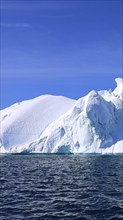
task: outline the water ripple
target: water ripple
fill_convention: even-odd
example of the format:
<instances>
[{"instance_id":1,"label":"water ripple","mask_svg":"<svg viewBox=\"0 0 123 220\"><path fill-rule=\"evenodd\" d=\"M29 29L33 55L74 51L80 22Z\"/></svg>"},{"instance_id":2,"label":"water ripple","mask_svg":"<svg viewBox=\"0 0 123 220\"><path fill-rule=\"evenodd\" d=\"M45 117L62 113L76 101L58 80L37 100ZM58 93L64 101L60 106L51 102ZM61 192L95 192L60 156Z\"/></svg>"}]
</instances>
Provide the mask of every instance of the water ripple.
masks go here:
<instances>
[{"instance_id":1,"label":"water ripple","mask_svg":"<svg viewBox=\"0 0 123 220\"><path fill-rule=\"evenodd\" d=\"M0 157L1 164L0 181L1 186L0 189L0 219L3 220L35 220L42 219L50 220L59 219L102 220L117 220L123 219L123 155L109 156L86 156L64 155L10 155Z\"/></svg>"}]
</instances>

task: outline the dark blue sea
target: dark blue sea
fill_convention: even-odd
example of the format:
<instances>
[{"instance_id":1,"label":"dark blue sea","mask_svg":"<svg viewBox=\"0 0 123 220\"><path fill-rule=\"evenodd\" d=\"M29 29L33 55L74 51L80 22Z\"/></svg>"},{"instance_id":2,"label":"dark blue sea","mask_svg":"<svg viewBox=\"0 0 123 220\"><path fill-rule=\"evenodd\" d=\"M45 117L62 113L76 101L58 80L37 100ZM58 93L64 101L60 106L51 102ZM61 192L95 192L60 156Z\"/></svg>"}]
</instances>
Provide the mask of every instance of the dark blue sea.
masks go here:
<instances>
[{"instance_id":1,"label":"dark blue sea","mask_svg":"<svg viewBox=\"0 0 123 220\"><path fill-rule=\"evenodd\" d=\"M35 154L31 155L0 155L0 220L43 220L66 219L95 220L117 220L123 219L123 155L48 155L42 155Z\"/></svg>"}]
</instances>

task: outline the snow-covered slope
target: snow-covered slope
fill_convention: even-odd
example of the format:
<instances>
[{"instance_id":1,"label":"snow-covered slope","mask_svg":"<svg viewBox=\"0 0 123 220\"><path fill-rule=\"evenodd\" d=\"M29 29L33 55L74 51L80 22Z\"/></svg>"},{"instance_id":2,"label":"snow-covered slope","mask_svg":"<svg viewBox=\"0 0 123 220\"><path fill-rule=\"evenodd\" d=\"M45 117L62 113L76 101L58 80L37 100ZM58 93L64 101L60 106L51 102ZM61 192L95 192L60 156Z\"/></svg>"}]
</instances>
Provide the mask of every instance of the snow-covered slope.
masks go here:
<instances>
[{"instance_id":1,"label":"snow-covered slope","mask_svg":"<svg viewBox=\"0 0 123 220\"><path fill-rule=\"evenodd\" d=\"M107 91L91 91L90 93L76 101L64 97L46 96L41 96L32 100L26 101L19 104L16 104L8 108L1 111L1 126L2 130L1 137L1 152L23 152L58 153L123 153L123 79L119 78L116 80L117 86L113 93L111 90Z\"/></svg>"},{"instance_id":2,"label":"snow-covered slope","mask_svg":"<svg viewBox=\"0 0 123 220\"><path fill-rule=\"evenodd\" d=\"M31 100L21 102L14 105L1 111L1 135L0 139L1 145L1 152L4 150L8 152L12 152L13 148L18 152L18 151L22 151L26 147L34 140L39 138L41 134L46 128L49 124L56 120L73 106L75 102L74 100L64 97L60 96L42 95L42 96L35 98Z\"/></svg>"}]
</instances>

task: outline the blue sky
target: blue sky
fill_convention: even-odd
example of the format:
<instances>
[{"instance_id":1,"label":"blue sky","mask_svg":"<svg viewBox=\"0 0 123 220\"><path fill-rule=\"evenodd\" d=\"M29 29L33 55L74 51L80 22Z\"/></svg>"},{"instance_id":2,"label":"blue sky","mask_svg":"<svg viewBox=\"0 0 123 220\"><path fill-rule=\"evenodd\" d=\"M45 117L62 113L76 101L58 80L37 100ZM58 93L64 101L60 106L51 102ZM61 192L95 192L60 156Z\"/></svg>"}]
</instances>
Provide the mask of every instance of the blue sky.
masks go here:
<instances>
[{"instance_id":1,"label":"blue sky","mask_svg":"<svg viewBox=\"0 0 123 220\"><path fill-rule=\"evenodd\" d=\"M1 30L1 108L3 108L20 101L44 94L64 95L76 99L84 95L93 89L97 90L110 88L114 89L115 85L114 79L117 77L122 76L122 0L85 0L63 0L51 1L27 0L1 0L1 22L0 26Z\"/></svg>"}]
</instances>

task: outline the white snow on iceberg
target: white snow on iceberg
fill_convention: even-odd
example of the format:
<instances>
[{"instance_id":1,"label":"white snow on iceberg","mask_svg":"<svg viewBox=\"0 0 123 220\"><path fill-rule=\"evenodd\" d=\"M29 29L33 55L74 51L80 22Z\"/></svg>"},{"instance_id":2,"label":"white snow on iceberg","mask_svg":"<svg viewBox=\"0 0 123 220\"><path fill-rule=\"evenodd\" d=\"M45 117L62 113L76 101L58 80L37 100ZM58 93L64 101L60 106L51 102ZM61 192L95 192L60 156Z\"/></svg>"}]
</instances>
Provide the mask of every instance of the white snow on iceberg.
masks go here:
<instances>
[{"instance_id":1,"label":"white snow on iceberg","mask_svg":"<svg viewBox=\"0 0 123 220\"><path fill-rule=\"evenodd\" d=\"M97 91L91 91L90 93L76 101L65 97L45 95L38 97L34 99L15 104L1 111L1 124L0 147L0 153L18 153L22 152L45 153L103 153L101 154L110 153L123 153L123 79L121 78L116 79L117 86L114 91L109 90Z\"/></svg>"}]
</instances>

